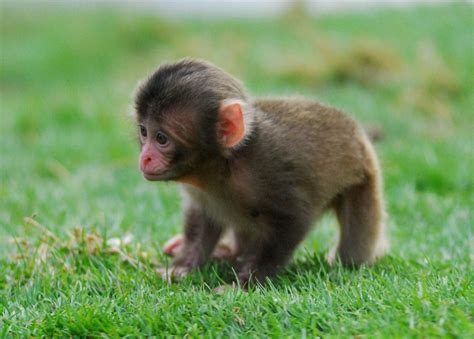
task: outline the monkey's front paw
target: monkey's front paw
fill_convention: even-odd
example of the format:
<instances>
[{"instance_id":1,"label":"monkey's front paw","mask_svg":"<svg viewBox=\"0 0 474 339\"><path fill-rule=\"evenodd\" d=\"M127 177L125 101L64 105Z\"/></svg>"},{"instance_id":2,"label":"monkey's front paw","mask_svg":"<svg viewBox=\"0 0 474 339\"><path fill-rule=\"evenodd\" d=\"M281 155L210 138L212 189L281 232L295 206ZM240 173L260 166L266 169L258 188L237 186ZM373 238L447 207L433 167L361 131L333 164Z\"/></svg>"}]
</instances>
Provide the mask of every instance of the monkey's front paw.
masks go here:
<instances>
[{"instance_id":1,"label":"monkey's front paw","mask_svg":"<svg viewBox=\"0 0 474 339\"><path fill-rule=\"evenodd\" d=\"M190 268L186 266L173 266L169 267L161 267L156 270L157 274L161 276L161 278L169 283L176 281L182 278L186 275L191 271L191 268Z\"/></svg>"},{"instance_id":2,"label":"monkey's front paw","mask_svg":"<svg viewBox=\"0 0 474 339\"><path fill-rule=\"evenodd\" d=\"M184 244L184 235L180 234L177 234L166 242L163 247L163 252L168 255L174 257L178 256L178 255L182 250L182 248Z\"/></svg>"},{"instance_id":3,"label":"monkey's front paw","mask_svg":"<svg viewBox=\"0 0 474 339\"><path fill-rule=\"evenodd\" d=\"M218 259L230 259L235 258L238 254L237 247L233 239L222 238L218 243L212 253L212 257ZM174 257L178 257L183 250L184 242L184 234L177 234L165 242L163 246L163 252L167 255Z\"/></svg>"}]
</instances>

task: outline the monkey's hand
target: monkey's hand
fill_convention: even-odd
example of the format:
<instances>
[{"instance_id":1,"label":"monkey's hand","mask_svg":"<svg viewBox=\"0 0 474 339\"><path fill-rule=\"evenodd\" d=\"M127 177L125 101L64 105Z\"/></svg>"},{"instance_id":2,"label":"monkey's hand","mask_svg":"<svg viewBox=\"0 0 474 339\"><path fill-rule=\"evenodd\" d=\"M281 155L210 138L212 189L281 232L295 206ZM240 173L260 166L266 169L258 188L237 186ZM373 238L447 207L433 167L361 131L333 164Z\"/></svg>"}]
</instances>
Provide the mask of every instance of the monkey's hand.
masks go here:
<instances>
[{"instance_id":1,"label":"monkey's hand","mask_svg":"<svg viewBox=\"0 0 474 339\"><path fill-rule=\"evenodd\" d=\"M161 278L169 283L176 281L182 278L188 273L190 272L191 268L187 266L174 266L174 265L170 267L161 267L156 270L156 271Z\"/></svg>"},{"instance_id":2,"label":"monkey's hand","mask_svg":"<svg viewBox=\"0 0 474 339\"><path fill-rule=\"evenodd\" d=\"M181 252L184 241L184 235L182 234L178 234L167 240L163 247L163 252L167 255L172 256L170 257L175 257Z\"/></svg>"},{"instance_id":3,"label":"monkey's hand","mask_svg":"<svg viewBox=\"0 0 474 339\"><path fill-rule=\"evenodd\" d=\"M171 266L157 269L157 273L166 281L170 282L179 280L192 270L205 262L206 258L203 254L202 243L198 241L190 242L186 243L183 235L178 235L167 241L169 242L168 246L165 246L170 254L175 257Z\"/></svg>"},{"instance_id":4,"label":"monkey's hand","mask_svg":"<svg viewBox=\"0 0 474 339\"><path fill-rule=\"evenodd\" d=\"M223 237L225 238L221 239L213 251L212 257L218 259L232 259L238 255L238 251L236 245L234 241L228 237ZM183 247L184 241L184 234L177 234L171 238L164 244L163 248L163 252L167 255L173 257L177 257L181 252Z\"/></svg>"}]
</instances>

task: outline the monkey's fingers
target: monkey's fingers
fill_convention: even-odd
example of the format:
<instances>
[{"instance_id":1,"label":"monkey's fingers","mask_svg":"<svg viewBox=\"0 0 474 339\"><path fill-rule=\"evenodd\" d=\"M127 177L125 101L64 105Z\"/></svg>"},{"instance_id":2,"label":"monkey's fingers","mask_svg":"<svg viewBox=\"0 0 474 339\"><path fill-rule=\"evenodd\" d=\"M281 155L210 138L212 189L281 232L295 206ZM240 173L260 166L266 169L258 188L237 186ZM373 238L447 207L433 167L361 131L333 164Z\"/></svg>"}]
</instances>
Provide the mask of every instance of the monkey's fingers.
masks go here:
<instances>
[{"instance_id":1,"label":"monkey's fingers","mask_svg":"<svg viewBox=\"0 0 474 339\"><path fill-rule=\"evenodd\" d=\"M173 266L169 267L161 267L156 270L157 274L164 280L169 283L176 281L182 278L187 274L190 272L190 268L185 266Z\"/></svg>"},{"instance_id":2,"label":"monkey's fingers","mask_svg":"<svg viewBox=\"0 0 474 339\"><path fill-rule=\"evenodd\" d=\"M156 269L156 273L165 281L169 283L173 282L172 281L172 275L170 271L165 267L161 267Z\"/></svg>"},{"instance_id":3,"label":"monkey's fingers","mask_svg":"<svg viewBox=\"0 0 474 339\"><path fill-rule=\"evenodd\" d=\"M234 243L223 238L218 244L214 250L212 254L212 258L224 259L234 258L237 254L237 249ZM180 252L184 243L184 237L182 234L178 234L167 240L163 247L163 252L167 255L174 257Z\"/></svg>"},{"instance_id":4,"label":"monkey's fingers","mask_svg":"<svg viewBox=\"0 0 474 339\"><path fill-rule=\"evenodd\" d=\"M178 254L181 249L184 242L184 236L181 234L177 234L166 242L163 247L163 252L167 255L174 257Z\"/></svg>"}]
</instances>

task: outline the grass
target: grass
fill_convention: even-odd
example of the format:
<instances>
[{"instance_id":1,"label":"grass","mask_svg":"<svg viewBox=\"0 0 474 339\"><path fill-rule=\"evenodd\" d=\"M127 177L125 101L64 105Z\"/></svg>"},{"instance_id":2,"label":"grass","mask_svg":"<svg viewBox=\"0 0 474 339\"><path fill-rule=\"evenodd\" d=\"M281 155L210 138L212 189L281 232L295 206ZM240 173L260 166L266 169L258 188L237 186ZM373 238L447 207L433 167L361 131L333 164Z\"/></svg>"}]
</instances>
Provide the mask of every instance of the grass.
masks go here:
<instances>
[{"instance_id":1,"label":"grass","mask_svg":"<svg viewBox=\"0 0 474 339\"><path fill-rule=\"evenodd\" d=\"M439 7L421 7L365 13L341 13L312 19L297 13L274 19L257 20L167 21L153 15L106 9L35 7L31 9L1 6L0 131L0 335L5 336L99 336L148 335L312 337L323 336L429 337L433 336L474 337L473 240L474 171L473 150L474 60L472 6L459 4ZM345 109L362 122L381 126L386 137L376 145L384 172L392 248L390 254L374 266L353 270L327 266L323 257L337 233L333 216L326 216L299 249L291 265L269 285L245 291L230 291L218 296L212 292L232 271L224 264L212 263L172 286L156 277L155 268L168 262L162 254L160 245L180 229L181 219L178 189L174 184L152 184L144 181L136 167L137 148L131 123L125 114L131 107L131 92L138 80L164 60L172 60L184 56L205 57L244 79L253 94L276 94L299 93Z\"/></svg>"}]
</instances>

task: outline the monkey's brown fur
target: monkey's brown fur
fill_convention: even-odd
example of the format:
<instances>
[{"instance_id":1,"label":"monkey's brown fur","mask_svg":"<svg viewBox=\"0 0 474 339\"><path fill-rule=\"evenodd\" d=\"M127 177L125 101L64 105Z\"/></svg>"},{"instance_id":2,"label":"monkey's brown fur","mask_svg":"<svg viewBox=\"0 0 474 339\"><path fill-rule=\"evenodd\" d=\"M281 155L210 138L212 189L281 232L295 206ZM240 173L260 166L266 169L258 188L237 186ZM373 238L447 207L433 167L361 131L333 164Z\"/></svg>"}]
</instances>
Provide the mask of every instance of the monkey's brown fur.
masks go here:
<instances>
[{"instance_id":1,"label":"monkey's brown fur","mask_svg":"<svg viewBox=\"0 0 474 339\"><path fill-rule=\"evenodd\" d=\"M263 98L249 99L244 88L239 82L217 67L206 62L186 59L174 64L162 65L140 88L136 100L138 124L157 125L174 137L174 156L170 163L171 173L162 179L184 182L185 217L184 245L173 263L173 273L178 276L205 262L210 256L224 229L231 227L236 234L239 252L239 278L244 284L252 277L260 281L275 274L278 268L286 263L313 223L327 210L334 210L340 224L340 241L329 257L331 263L338 257L344 265L371 263L386 250L381 174L374 150L364 131L354 120L338 110L308 99L298 98ZM236 147L223 147L217 140L216 128L220 105L227 99L238 99L243 104L246 134Z\"/></svg>"}]
</instances>

